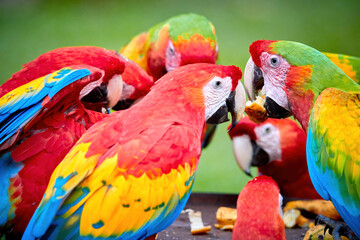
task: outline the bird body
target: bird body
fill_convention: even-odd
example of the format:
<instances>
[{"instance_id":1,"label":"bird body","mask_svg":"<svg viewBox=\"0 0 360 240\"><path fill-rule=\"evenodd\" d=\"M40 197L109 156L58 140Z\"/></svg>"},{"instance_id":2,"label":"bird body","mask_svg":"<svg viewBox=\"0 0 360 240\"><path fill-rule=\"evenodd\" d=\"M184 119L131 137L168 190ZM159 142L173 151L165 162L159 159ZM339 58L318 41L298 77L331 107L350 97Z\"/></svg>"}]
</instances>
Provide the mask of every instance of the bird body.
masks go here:
<instances>
[{"instance_id":1,"label":"bird body","mask_svg":"<svg viewBox=\"0 0 360 240\"><path fill-rule=\"evenodd\" d=\"M238 80L242 77L239 68L207 64L193 64L179 68L164 76L142 100L130 109L114 113L97 123L84 134L65 158L54 171L43 199L28 226L23 239L31 239L35 237L85 239L89 238L118 239L144 239L168 227L177 217L188 199L193 183L201 150L200 142L203 126L208 119L215 121L214 114L218 120L223 121L226 113L216 114L219 107L225 104L227 97L234 97L230 92L235 90ZM240 97L241 107L235 102L235 109L239 109L241 116L245 102L245 95L237 87L235 99ZM215 96L220 97L212 101Z\"/></svg>"},{"instance_id":2,"label":"bird body","mask_svg":"<svg viewBox=\"0 0 360 240\"><path fill-rule=\"evenodd\" d=\"M240 193L237 202L237 218L234 226L232 240L257 240L265 240L286 239L284 223L282 219L282 209L281 211L282 198L279 192L279 188L274 180L267 176L259 176L248 182Z\"/></svg>"},{"instance_id":3,"label":"bird body","mask_svg":"<svg viewBox=\"0 0 360 240\"><path fill-rule=\"evenodd\" d=\"M121 74L124 69L124 62L114 52L94 47L72 47L68 48L57 49L42 55L34 61L24 65L23 69L16 73L0 87L1 96L0 101L0 149L2 150L0 158L2 170L7 173L2 175L0 180L3 184L0 193L0 218L1 232L12 238L20 237L43 195L53 170L85 131L96 122L105 117L103 113L86 109L80 98L88 96L96 88L101 86L113 88L104 95L99 103L94 100L93 104L99 104L99 109L110 106L121 98Z\"/></svg>"},{"instance_id":4,"label":"bird body","mask_svg":"<svg viewBox=\"0 0 360 240\"><path fill-rule=\"evenodd\" d=\"M137 63L151 75L155 81L167 72L184 65L192 63L215 63L217 58L218 54L215 30L211 22L203 16L191 13L192 14L184 14L170 18L164 22L158 24L151 28L148 32L142 33L136 36L125 46L120 51L121 54Z\"/></svg>"},{"instance_id":5,"label":"bird body","mask_svg":"<svg viewBox=\"0 0 360 240\"><path fill-rule=\"evenodd\" d=\"M232 129L228 132L233 141L233 148L235 155L237 161L242 170L249 174L250 172L250 166L257 166L259 173L273 178L279 186L281 194L289 198L297 198L314 199L321 198L314 188L309 175L306 160L306 135L302 128L294 120L288 119L269 119L260 124L253 123L248 117L245 117ZM246 145L243 141L247 141Z\"/></svg>"},{"instance_id":6,"label":"bird body","mask_svg":"<svg viewBox=\"0 0 360 240\"><path fill-rule=\"evenodd\" d=\"M360 86L324 55L315 49L300 43L285 41L256 41L250 48L253 62L263 73L266 96L265 106L272 117L278 113L292 113L299 121L307 132L307 160L310 176L316 190L325 200L331 200L341 216L359 238L360 234L360 210L359 171L360 161L357 149L357 133L359 132L358 121L359 102ZM275 117L280 117L285 114L279 114ZM254 90L248 89L249 93Z\"/></svg>"}]
</instances>

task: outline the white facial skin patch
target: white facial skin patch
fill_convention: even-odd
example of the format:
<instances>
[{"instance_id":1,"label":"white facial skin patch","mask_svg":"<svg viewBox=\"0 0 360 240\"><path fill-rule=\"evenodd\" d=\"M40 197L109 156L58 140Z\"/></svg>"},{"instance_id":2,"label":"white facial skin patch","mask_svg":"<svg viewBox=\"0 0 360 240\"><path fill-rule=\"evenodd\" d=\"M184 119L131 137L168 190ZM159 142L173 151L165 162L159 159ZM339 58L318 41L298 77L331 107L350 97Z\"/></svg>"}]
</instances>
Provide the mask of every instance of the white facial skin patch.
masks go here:
<instances>
[{"instance_id":1,"label":"white facial skin patch","mask_svg":"<svg viewBox=\"0 0 360 240\"><path fill-rule=\"evenodd\" d=\"M256 144L260 147L269 155L270 161L278 160L282 159L281 158L280 133L279 130L273 125L269 123L266 124L262 125L261 125L255 128L254 130L257 137Z\"/></svg>"},{"instance_id":2,"label":"white facial skin patch","mask_svg":"<svg viewBox=\"0 0 360 240\"><path fill-rule=\"evenodd\" d=\"M124 81L123 84L121 98L120 100L124 100L129 98L135 91L135 87L129 84L126 84Z\"/></svg>"},{"instance_id":3,"label":"white facial skin patch","mask_svg":"<svg viewBox=\"0 0 360 240\"><path fill-rule=\"evenodd\" d=\"M165 53L165 67L167 71L168 72L173 70L179 67L180 65L180 61L181 57L179 53L177 53L175 49L171 40L169 40L169 43Z\"/></svg>"},{"instance_id":4,"label":"white facial skin patch","mask_svg":"<svg viewBox=\"0 0 360 240\"><path fill-rule=\"evenodd\" d=\"M232 87L232 79L229 77L222 78L218 77L214 77L209 83L207 83L203 89L203 93L205 98L205 119L208 120L222 105L226 104L226 100L230 94Z\"/></svg>"},{"instance_id":5,"label":"white facial skin patch","mask_svg":"<svg viewBox=\"0 0 360 240\"><path fill-rule=\"evenodd\" d=\"M263 65L261 69L263 72L264 82L264 86L261 93L265 93L267 97L269 97L275 101L279 105L289 111L290 109L287 97L285 90L286 86L285 85L285 78L287 73L290 68L290 64L285 60L281 57L277 55L273 55L263 52L260 57L260 59ZM276 62L276 64L273 63Z\"/></svg>"}]
</instances>

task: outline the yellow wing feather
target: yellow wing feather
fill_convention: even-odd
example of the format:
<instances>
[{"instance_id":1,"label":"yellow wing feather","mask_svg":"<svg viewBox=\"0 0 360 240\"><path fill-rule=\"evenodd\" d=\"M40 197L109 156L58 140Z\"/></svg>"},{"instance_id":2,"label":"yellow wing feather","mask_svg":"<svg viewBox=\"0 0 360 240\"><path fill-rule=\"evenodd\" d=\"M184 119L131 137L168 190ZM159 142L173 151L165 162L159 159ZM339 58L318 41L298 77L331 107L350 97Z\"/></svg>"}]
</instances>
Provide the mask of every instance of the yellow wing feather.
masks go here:
<instances>
[{"instance_id":1,"label":"yellow wing feather","mask_svg":"<svg viewBox=\"0 0 360 240\"><path fill-rule=\"evenodd\" d=\"M313 129L314 136L318 139L318 143L322 150L318 154L318 158L321 163L323 173L326 169L330 169L334 172L338 179L342 179L344 188L341 190L345 196L350 196L360 205L360 190L360 143L359 139L360 135L359 119L360 113L360 95L345 92L335 89L330 88L323 91L316 101L313 111L310 125L316 128L316 130Z\"/></svg>"},{"instance_id":2,"label":"yellow wing feather","mask_svg":"<svg viewBox=\"0 0 360 240\"><path fill-rule=\"evenodd\" d=\"M0 107L3 108L13 104L18 100L22 98L26 98L32 96L37 93L41 91L45 86L45 84L50 84L55 83L59 81L59 78L56 78L61 71L66 70L71 70L71 68L64 68L60 70L36 79L18 87L9 92L0 98Z\"/></svg>"},{"instance_id":3,"label":"yellow wing feather","mask_svg":"<svg viewBox=\"0 0 360 240\"><path fill-rule=\"evenodd\" d=\"M90 176L79 185L79 188L89 188L91 191L85 199L77 204L64 215L65 218L84 203L80 228L81 235L86 236L90 235L96 237L118 236L127 231L136 231L146 223L153 221L161 214L167 215L178 204L178 200L184 197L185 194L188 194L192 185L192 176L195 170L186 162L184 167L179 165L178 169L172 169L169 174L164 174L154 179L148 177L146 173L137 178L132 175L126 177L117 171L116 163L115 159L108 159L94 171L92 175ZM105 225L99 228L91 227L96 223L100 221ZM105 184L98 188L100 182L108 182L112 184ZM189 178L191 182L188 185Z\"/></svg>"}]
</instances>

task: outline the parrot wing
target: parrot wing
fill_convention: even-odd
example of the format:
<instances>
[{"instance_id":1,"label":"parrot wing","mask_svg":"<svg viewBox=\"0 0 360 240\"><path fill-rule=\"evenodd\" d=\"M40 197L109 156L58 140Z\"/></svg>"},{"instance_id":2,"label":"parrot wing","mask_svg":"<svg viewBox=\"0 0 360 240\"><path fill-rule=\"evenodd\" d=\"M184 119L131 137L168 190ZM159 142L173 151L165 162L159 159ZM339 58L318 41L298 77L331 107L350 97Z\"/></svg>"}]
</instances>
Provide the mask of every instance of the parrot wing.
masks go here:
<instances>
[{"instance_id":1,"label":"parrot wing","mask_svg":"<svg viewBox=\"0 0 360 240\"><path fill-rule=\"evenodd\" d=\"M358 94L344 92L333 88L328 88L323 91L316 101L310 119L307 140L307 159L310 175L313 181L314 186L318 192L324 199L332 201L340 214L353 230L357 229L359 231L360 226L360 144L358 140L360 136L360 130L359 126L360 118L360 95Z\"/></svg>"},{"instance_id":2,"label":"parrot wing","mask_svg":"<svg viewBox=\"0 0 360 240\"><path fill-rule=\"evenodd\" d=\"M178 123L168 123L142 129L138 137L130 137L114 141L114 139L119 139L120 131L107 137L105 141L97 131L109 127L111 132L122 124L113 120L114 113L90 129L59 165L53 174L43 199L33 216L24 234L24 239L30 239L44 235L51 223L57 225L51 233L47 233L46 237L73 237L80 232L81 236L112 238L121 236L125 239L137 239L157 233L171 224L180 213L188 199L192 186L195 173L195 164L201 152L188 151L201 143L194 142L194 132L192 128ZM92 144L96 145L102 138L102 144L98 148L99 154L92 148ZM108 145L106 141L114 143ZM92 154L88 154L90 150Z\"/></svg>"},{"instance_id":3,"label":"parrot wing","mask_svg":"<svg viewBox=\"0 0 360 240\"><path fill-rule=\"evenodd\" d=\"M64 68L60 70L34 80L15 89L0 98L0 144L1 144L10 139L10 143L4 145L8 146L12 144L11 138L17 135L25 125L37 116L48 102L53 98L55 94L65 87L72 83L89 75L90 75L90 71L86 69L80 69Z\"/></svg>"},{"instance_id":4,"label":"parrot wing","mask_svg":"<svg viewBox=\"0 0 360 240\"><path fill-rule=\"evenodd\" d=\"M360 58L358 57L350 56L341 54L331 53L322 53L326 56L341 69L352 79L359 84L360 82Z\"/></svg>"}]
</instances>

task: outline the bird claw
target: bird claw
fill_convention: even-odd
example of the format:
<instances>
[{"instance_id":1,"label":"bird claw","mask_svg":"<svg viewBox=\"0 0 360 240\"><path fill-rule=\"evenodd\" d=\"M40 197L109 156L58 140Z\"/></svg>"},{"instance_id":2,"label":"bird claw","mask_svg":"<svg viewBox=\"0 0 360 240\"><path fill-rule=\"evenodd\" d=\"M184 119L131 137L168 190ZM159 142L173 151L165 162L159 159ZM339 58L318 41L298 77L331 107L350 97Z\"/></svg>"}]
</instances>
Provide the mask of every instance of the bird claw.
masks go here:
<instances>
[{"instance_id":1,"label":"bird claw","mask_svg":"<svg viewBox=\"0 0 360 240\"><path fill-rule=\"evenodd\" d=\"M345 236L346 237L350 240L359 240L345 223L337 221L334 220L329 218L322 215L318 215L315 220L316 225L320 224L325 225L324 230L324 236L327 230L329 230L329 234L331 234L332 235L334 240L341 240L341 236Z\"/></svg>"}]
</instances>

